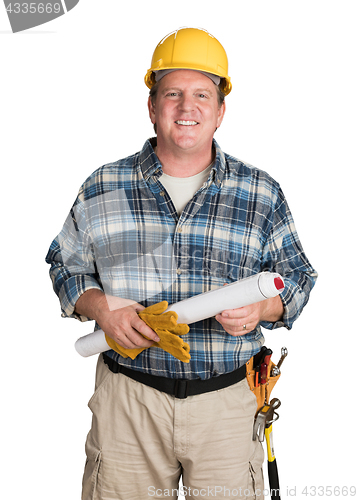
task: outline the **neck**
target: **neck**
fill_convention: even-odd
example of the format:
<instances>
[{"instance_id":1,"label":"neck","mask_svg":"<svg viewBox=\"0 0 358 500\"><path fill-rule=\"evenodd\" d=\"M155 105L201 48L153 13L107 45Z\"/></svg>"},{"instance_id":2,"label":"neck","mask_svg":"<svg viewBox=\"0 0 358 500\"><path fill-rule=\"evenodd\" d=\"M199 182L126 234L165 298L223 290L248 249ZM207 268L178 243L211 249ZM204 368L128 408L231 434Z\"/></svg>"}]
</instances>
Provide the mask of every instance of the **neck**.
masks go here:
<instances>
[{"instance_id":1,"label":"neck","mask_svg":"<svg viewBox=\"0 0 358 500\"><path fill-rule=\"evenodd\" d=\"M196 175L206 169L213 161L215 153L211 147L205 151L198 154L194 154L191 152L181 152L177 154L173 151L166 151L158 145L155 149L155 151L162 165L163 171L166 174L175 177L188 177Z\"/></svg>"}]
</instances>

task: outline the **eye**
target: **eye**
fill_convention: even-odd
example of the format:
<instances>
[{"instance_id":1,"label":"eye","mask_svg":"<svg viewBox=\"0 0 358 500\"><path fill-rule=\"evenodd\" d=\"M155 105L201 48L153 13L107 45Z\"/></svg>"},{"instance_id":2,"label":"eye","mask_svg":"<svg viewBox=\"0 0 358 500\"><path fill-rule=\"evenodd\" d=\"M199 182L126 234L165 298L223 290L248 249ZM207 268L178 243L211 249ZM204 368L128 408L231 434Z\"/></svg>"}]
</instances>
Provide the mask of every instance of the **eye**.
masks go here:
<instances>
[{"instance_id":1,"label":"eye","mask_svg":"<svg viewBox=\"0 0 358 500\"><path fill-rule=\"evenodd\" d=\"M208 96L206 94L200 93L199 92L198 97L201 99L206 99Z\"/></svg>"}]
</instances>

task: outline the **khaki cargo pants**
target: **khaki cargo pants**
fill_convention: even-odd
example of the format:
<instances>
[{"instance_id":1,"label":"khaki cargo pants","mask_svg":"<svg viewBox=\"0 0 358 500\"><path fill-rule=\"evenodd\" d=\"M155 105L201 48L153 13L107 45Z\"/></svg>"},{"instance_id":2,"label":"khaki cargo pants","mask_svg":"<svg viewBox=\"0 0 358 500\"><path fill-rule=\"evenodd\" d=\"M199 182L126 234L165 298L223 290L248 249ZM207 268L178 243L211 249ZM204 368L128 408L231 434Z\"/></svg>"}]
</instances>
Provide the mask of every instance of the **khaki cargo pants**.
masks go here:
<instances>
[{"instance_id":1,"label":"khaki cargo pants","mask_svg":"<svg viewBox=\"0 0 358 500\"><path fill-rule=\"evenodd\" d=\"M178 399L135 381L121 374L113 374L104 363L100 355L97 367L95 392L88 405L93 414L92 427L86 442L86 462L83 480L82 500L117 500L176 499L180 493L190 500L212 498L223 499L263 499L263 481L262 466L264 455L261 443L252 440L253 423L257 405L256 398L249 388L246 379L230 387L209 393ZM182 486L179 490L179 480L182 475Z\"/></svg>"}]
</instances>

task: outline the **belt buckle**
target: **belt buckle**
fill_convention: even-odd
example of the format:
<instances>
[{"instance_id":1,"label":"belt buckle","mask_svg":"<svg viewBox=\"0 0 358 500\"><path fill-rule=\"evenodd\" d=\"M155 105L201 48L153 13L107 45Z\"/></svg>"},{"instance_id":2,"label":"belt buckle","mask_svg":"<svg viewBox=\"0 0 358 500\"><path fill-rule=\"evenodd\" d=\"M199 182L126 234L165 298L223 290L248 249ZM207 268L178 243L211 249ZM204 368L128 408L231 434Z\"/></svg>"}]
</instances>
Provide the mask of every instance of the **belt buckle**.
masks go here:
<instances>
[{"instance_id":1,"label":"belt buckle","mask_svg":"<svg viewBox=\"0 0 358 500\"><path fill-rule=\"evenodd\" d=\"M177 379L174 386L174 397L178 398L179 399L186 399L188 396L188 381L183 379Z\"/></svg>"}]
</instances>

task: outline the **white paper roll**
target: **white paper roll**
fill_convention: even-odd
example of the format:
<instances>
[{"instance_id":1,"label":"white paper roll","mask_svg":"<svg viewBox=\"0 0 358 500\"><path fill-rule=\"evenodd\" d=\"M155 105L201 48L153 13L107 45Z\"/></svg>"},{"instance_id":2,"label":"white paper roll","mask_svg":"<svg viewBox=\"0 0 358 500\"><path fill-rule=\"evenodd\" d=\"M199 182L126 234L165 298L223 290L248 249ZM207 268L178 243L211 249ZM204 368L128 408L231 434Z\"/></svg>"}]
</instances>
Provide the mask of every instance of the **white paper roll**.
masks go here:
<instances>
[{"instance_id":1,"label":"white paper roll","mask_svg":"<svg viewBox=\"0 0 358 500\"><path fill-rule=\"evenodd\" d=\"M81 356L86 357L101 353L109 350L110 348L107 343L104 332L102 330L98 330L94 332L82 337L77 340L75 344L75 348Z\"/></svg>"},{"instance_id":2,"label":"white paper roll","mask_svg":"<svg viewBox=\"0 0 358 500\"><path fill-rule=\"evenodd\" d=\"M216 315L227 309L233 309L242 307L274 297L280 293L284 288L284 283L282 277L277 273L262 272L256 275L235 282L215 290L209 291L189 298L169 306L166 311L174 310L178 315L178 323L183 323L190 324Z\"/></svg>"},{"instance_id":3,"label":"white paper roll","mask_svg":"<svg viewBox=\"0 0 358 500\"><path fill-rule=\"evenodd\" d=\"M190 324L208 318L215 316L225 310L238 308L255 303L277 296L284 288L284 282L282 277L277 273L262 272L253 276L235 282L211 291L200 294L176 303L169 306L166 311L175 311L178 315L178 323ZM101 329L95 332L79 338L75 344L75 348L80 355L86 357L104 352L110 349L106 341L104 332Z\"/></svg>"}]
</instances>

